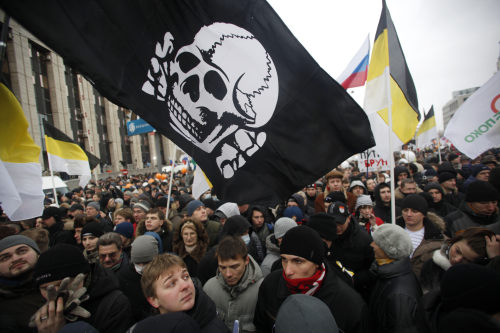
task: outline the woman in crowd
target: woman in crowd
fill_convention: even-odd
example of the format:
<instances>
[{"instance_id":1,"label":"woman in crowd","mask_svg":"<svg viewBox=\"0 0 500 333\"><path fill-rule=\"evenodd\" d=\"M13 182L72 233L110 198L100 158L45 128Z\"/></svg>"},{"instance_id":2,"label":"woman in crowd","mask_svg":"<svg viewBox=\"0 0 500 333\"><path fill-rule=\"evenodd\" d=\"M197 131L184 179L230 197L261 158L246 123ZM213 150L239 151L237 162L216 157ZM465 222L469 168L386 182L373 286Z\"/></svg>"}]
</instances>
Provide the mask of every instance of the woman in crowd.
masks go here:
<instances>
[{"instance_id":1,"label":"woman in crowd","mask_svg":"<svg viewBox=\"0 0 500 333\"><path fill-rule=\"evenodd\" d=\"M421 285L424 293L433 290L438 290L444 273L452 266L462 263L469 263L486 264L491 258L497 255L493 253L488 253L487 246L486 237L495 237L495 233L488 229L479 227L473 227L455 235L450 239L446 240L441 249L435 250L431 258L423 265L420 278Z\"/></svg>"},{"instance_id":2,"label":"woman in crowd","mask_svg":"<svg viewBox=\"0 0 500 333\"><path fill-rule=\"evenodd\" d=\"M173 246L173 251L181 257L186 264L190 276L196 277L198 264L207 251L208 243L208 235L202 224L196 221L190 220L185 220L180 226L179 230L174 233Z\"/></svg>"}]
</instances>

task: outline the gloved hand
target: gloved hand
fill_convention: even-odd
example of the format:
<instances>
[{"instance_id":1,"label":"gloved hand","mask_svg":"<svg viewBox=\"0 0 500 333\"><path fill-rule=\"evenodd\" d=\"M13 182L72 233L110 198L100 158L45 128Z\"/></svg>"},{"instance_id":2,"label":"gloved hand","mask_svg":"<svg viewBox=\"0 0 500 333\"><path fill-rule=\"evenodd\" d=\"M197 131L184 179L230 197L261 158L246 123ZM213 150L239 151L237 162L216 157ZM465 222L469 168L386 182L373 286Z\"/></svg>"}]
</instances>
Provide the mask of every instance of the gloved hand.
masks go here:
<instances>
[{"instance_id":1,"label":"gloved hand","mask_svg":"<svg viewBox=\"0 0 500 333\"><path fill-rule=\"evenodd\" d=\"M87 289L84 287L79 287L85 278L85 274L78 274L70 284L71 278L69 277L63 279L57 290L52 284L47 287L47 303L43 306L31 317L29 325L31 327L36 327L35 318L46 318L47 316L46 312L49 304L51 301L56 302L58 298L63 298L64 309L63 314L65 319L69 321L75 321L79 318L88 318L92 314L79 305L90 297L86 293Z\"/></svg>"}]
</instances>

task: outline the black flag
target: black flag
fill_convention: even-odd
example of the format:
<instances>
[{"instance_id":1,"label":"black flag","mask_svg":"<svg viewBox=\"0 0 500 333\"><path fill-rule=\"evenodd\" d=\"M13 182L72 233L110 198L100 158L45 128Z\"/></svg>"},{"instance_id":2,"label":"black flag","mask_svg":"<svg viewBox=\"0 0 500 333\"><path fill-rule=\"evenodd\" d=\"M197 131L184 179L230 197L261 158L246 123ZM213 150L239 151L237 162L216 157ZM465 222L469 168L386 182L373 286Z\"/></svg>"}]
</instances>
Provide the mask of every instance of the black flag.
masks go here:
<instances>
[{"instance_id":1,"label":"black flag","mask_svg":"<svg viewBox=\"0 0 500 333\"><path fill-rule=\"evenodd\" d=\"M45 0L0 0L0 4L7 12L90 80L99 92L114 103L131 109L196 160L214 186L219 197L240 203L276 201L283 198L326 173L348 157L374 145L369 122L363 110L314 60L291 33L268 3L262 0L167 0L138 1L134 0Z\"/></svg>"}]
</instances>

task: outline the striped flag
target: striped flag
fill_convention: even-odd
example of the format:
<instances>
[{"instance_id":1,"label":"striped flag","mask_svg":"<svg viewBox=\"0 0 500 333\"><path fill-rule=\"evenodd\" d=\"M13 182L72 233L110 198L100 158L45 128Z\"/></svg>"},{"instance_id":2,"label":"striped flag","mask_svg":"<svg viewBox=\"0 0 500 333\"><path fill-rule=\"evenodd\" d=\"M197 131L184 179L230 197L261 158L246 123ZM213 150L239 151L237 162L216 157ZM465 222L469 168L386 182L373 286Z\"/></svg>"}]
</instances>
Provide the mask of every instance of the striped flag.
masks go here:
<instances>
[{"instance_id":1,"label":"striped flag","mask_svg":"<svg viewBox=\"0 0 500 333\"><path fill-rule=\"evenodd\" d=\"M14 95L4 84L0 82L0 178L2 182L0 189L0 205L12 222L40 216L42 212L44 195L42 189L41 165L39 161L40 155L40 147L35 144L28 131L28 124L20 104Z\"/></svg>"},{"instance_id":2,"label":"striped flag","mask_svg":"<svg viewBox=\"0 0 500 333\"><path fill-rule=\"evenodd\" d=\"M370 64L369 65L365 96L364 108L368 115L377 113L386 125L386 129L389 124L388 105L388 97L390 93L392 108L392 129L401 144L406 143L412 139L420 118L416 90L405 59L397 34L388 9L384 0L383 7L374 42ZM371 123L372 129L377 128L378 124ZM378 146L377 134L374 133Z\"/></svg>"},{"instance_id":3,"label":"striped flag","mask_svg":"<svg viewBox=\"0 0 500 333\"><path fill-rule=\"evenodd\" d=\"M370 44L369 39L368 35L363 44L354 57L348 65L344 71L337 79L337 80L345 89L359 87L364 85L366 81L367 77L369 58Z\"/></svg>"},{"instance_id":4,"label":"striped flag","mask_svg":"<svg viewBox=\"0 0 500 333\"><path fill-rule=\"evenodd\" d=\"M89 158L90 153L87 152L65 134L44 120L45 138L46 146L50 167L53 171L65 172L70 175L80 175L80 180L79 185L83 187L86 185L91 178L91 167L89 163ZM93 155L90 159L94 161L97 159ZM95 167L95 163L92 168Z\"/></svg>"},{"instance_id":5,"label":"striped flag","mask_svg":"<svg viewBox=\"0 0 500 333\"><path fill-rule=\"evenodd\" d=\"M425 116L424 120L420 126L417 133L417 148L424 148L432 142L432 140L438 137L436 122L433 105Z\"/></svg>"}]
</instances>

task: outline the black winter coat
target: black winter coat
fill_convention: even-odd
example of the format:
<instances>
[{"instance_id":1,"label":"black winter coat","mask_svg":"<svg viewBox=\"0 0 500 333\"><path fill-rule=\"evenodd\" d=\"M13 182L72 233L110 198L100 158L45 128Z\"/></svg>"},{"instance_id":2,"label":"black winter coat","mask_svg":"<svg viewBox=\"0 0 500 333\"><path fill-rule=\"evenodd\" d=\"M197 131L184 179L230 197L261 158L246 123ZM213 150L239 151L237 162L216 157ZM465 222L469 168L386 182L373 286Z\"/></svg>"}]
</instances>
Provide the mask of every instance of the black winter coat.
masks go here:
<instances>
[{"instance_id":1,"label":"black winter coat","mask_svg":"<svg viewBox=\"0 0 500 333\"><path fill-rule=\"evenodd\" d=\"M134 264L130 263L116 274L119 281L119 285L120 289L127 298L132 306L132 312L134 317L134 321L137 322L142 320L153 314L151 305L147 301L142 291L141 284L141 275L137 273L134 267Z\"/></svg>"},{"instance_id":2,"label":"black winter coat","mask_svg":"<svg viewBox=\"0 0 500 333\"><path fill-rule=\"evenodd\" d=\"M197 322L201 329L201 333L229 333L228 329L224 323L217 315L216 308L215 304L203 290L199 284L195 283L195 288L196 292L195 301L194 307L190 310L185 313L189 315Z\"/></svg>"},{"instance_id":3,"label":"black winter coat","mask_svg":"<svg viewBox=\"0 0 500 333\"><path fill-rule=\"evenodd\" d=\"M375 332L380 333L403 332L418 332L417 326L421 325L417 321L418 303L422 295L420 287L416 277L411 268L409 257L386 265L378 266L375 262L372 268L377 277L377 281L372 291L369 307L371 317L375 324Z\"/></svg>"},{"instance_id":4,"label":"black winter coat","mask_svg":"<svg viewBox=\"0 0 500 333\"><path fill-rule=\"evenodd\" d=\"M130 303L127 298L119 289L119 284L117 279L112 271L105 269L98 265L94 265L90 277L90 282L87 281L86 285L88 290L89 299L80 305L91 313L91 317L84 320L94 327L101 333L120 333L124 332L133 325L133 317Z\"/></svg>"},{"instance_id":5,"label":"black winter coat","mask_svg":"<svg viewBox=\"0 0 500 333\"><path fill-rule=\"evenodd\" d=\"M371 332L369 324L368 310L366 304L357 292L334 274L333 274L327 266L326 276L321 287L313 296L323 301L330 309L334 317L339 328L345 333L362 332ZM282 269L272 272L266 277L260 287L254 318L254 323L258 332L263 333L271 332L279 309L284 300L291 294L282 275Z\"/></svg>"},{"instance_id":6,"label":"black winter coat","mask_svg":"<svg viewBox=\"0 0 500 333\"><path fill-rule=\"evenodd\" d=\"M341 262L344 267L354 272L354 287L358 292L362 293L371 286L372 279L372 275L369 270L374 259L374 254L373 249L370 245L372 241L371 236L360 228L354 217L351 217L351 220L347 230L334 241L330 250L331 254L330 257Z\"/></svg>"},{"instance_id":7,"label":"black winter coat","mask_svg":"<svg viewBox=\"0 0 500 333\"><path fill-rule=\"evenodd\" d=\"M65 243L64 244L76 245L76 242L74 238L74 236L72 232L68 230L64 230L64 223L60 221L56 221L56 223L49 228L46 229L49 231L49 249L57 244Z\"/></svg>"}]
</instances>

